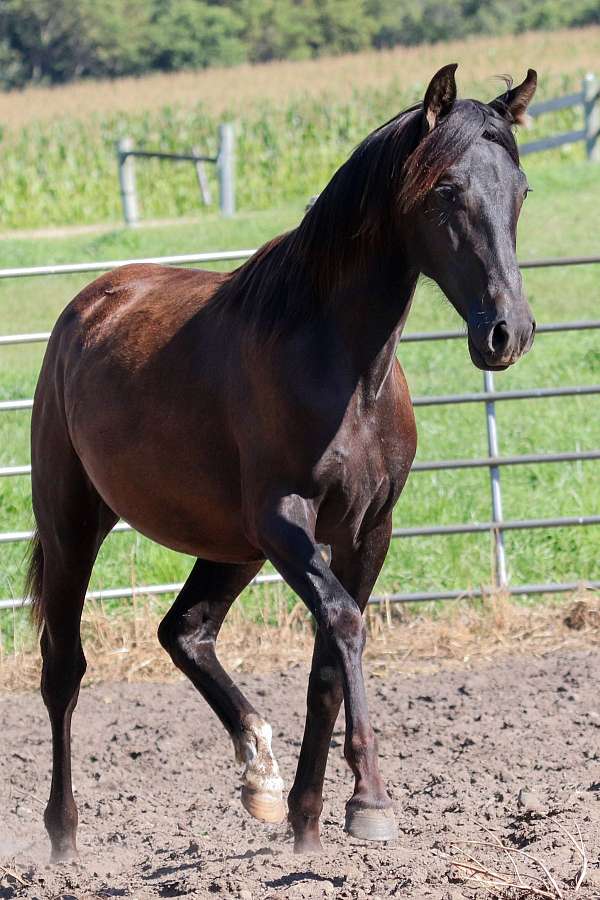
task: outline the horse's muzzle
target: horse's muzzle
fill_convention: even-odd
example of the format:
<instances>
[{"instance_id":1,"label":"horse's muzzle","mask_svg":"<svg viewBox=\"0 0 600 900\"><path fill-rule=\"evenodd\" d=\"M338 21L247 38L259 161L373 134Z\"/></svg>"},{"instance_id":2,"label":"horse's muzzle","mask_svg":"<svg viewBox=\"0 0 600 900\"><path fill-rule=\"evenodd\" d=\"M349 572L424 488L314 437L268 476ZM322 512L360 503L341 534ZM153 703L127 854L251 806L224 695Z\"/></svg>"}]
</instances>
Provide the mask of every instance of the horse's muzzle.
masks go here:
<instances>
[{"instance_id":1,"label":"horse's muzzle","mask_svg":"<svg viewBox=\"0 0 600 900\"><path fill-rule=\"evenodd\" d=\"M536 324L533 318L528 317L511 325L506 319L499 319L492 323L483 327L469 328L468 339L469 352L473 363L482 370L503 371L518 360L522 355L530 350L534 339Z\"/></svg>"}]
</instances>

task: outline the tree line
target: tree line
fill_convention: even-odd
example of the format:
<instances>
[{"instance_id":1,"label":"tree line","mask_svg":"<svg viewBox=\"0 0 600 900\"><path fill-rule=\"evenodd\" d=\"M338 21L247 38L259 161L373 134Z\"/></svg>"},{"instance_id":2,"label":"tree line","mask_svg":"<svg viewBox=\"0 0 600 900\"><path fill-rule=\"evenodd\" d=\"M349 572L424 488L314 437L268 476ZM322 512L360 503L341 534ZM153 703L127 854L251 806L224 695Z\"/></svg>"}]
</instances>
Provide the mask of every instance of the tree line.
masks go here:
<instances>
[{"instance_id":1,"label":"tree line","mask_svg":"<svg viewBox=\"0 0 600 900\"><path fill-rule=\"evenodd\" d=\"M11 88L33 83L62 83L85 77L108 77L272 60L296 59L460 38L475 34L503 34L535 29L550 29L600 23L600 0L460 0L0 0L0 87Z\"/></svg>"}]
</instances>

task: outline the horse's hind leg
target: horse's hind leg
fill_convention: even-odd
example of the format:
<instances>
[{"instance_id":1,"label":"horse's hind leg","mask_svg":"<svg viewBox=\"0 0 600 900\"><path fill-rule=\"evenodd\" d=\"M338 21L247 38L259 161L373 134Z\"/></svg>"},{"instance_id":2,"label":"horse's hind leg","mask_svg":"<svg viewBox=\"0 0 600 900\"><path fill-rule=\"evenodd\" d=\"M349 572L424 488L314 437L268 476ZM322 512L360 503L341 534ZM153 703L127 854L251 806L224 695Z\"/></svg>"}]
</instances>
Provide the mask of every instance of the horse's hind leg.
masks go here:
<instances>
[{"instance_id":1,"label":"horse's hind leg","mask_svg":"<svg viewBox=\"0 0 600 900\"><path fill-rule=\"evenodd\" d=\"M49 713L52 733L53 761L51 788L44 819L51 842L51 861L67 860L76 856L77 809L73 797L71 775L71 719L78 697L79 687L86 665L80 638L80 621L84 599L92 568L99 546L117 518L104 504L91 486L71 448L63 447L60 478L46 469L45 478L40 467L34 480L34 504L38 529L34 544L30 579L35 615L42 629L41 644L43 662L41 685L42 696Z\"/></svg>"},{"instance_id":2,"label":"horse's hind leg","mask_svg":"<svg viewBox=\"0 0 600 900\"><path fill-rule=\"evenodd\" d=\"M232 603L260 569L262 562L242 565L233 565L197 560L180 594L159 628L159 640L171 656L176 666L187 675L221 720L233 740L237 761L246 765L242 781L242 802L248 812L263 822L281 822L285 814L282 797L283 784L271 748L271 727L255 710L222 667L216 655L215 642L222 623Z\"/></svg>"}]
</instances>

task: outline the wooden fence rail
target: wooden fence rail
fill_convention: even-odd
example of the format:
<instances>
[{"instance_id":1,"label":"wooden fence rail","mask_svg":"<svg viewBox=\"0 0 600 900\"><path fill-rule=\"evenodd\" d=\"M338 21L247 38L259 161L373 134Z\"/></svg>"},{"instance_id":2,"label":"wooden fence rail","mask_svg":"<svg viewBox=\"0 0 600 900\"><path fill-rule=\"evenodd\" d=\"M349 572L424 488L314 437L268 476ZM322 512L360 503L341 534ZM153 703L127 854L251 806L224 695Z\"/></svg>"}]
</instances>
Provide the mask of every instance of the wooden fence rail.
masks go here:
<instances>
[{"instance_id":1,"label":"wooden fence rail","mask_svg":"<svg viewBox=\"0 0 600 900\"><path fill-rule=\"evenodd\" d=\"M194 147L191 153L170 153L158 151L136 149L132 139L128 137L122 138L117 144L117 155L122 206L125 224L131 227L138 226L140 218L136 181L135 158L153 158L171 162L185 161L194 163L202 201L207 205L211 203L211 195L205 168L205 163L216 165L219 182L219 202L222 215L229 217L235 214L235 138L233 124L222 124L219 128L219 148L217 156L213 157L203 155Z\"/></svg>"}]
</instances>

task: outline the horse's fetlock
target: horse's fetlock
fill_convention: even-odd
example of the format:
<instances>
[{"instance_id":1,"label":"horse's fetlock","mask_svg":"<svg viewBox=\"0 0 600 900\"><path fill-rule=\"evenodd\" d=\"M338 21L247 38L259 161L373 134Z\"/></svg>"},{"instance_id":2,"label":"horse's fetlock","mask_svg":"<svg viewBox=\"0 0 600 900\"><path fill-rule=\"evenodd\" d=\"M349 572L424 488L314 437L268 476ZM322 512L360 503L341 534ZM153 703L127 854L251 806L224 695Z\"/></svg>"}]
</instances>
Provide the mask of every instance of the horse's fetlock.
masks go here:
<instances>
[{"instance_id":1,"label":"horse's fetlock","mask_svg":"<svg viewBox=\"0 0 600 900\"><path fill-rule=\"evenodd\" d=\"M309 789L302 792L299 796L292 790L288 796L288 807L292 816L304 817L306 819L318 819L321 815L323 807L323 801L321 792L317 790L313 790Z\"/></svg>"},{"instance_id":2,"label":"horse's fetlock","mask_svg":"<svg viewBox=\"0 0 600 900\"><path fill-rule=\"evenodd\" d=\"M271 748L272 729L268 722L253 713L245 718L242 732L233 737L236 759L240 763L245 764L245 768L242 778L242 783L252 789L271 792L280 792L283 788L283 782L280 775L279 768Z\"/></svg>"},{"instance_id":3,"label":"horse's fetlock","mask_svg":"<svg viewBox=\"0 0 600 900\"><path fill-rule=\"evenodd\" d=\"M44 814L44 822L47 832L53 840L60 840L75 833L78 825L78 812L77 807L72 797L65 797L62 801L58 802L51 799L46 807Z\"/></svg>"}]
</instances>

